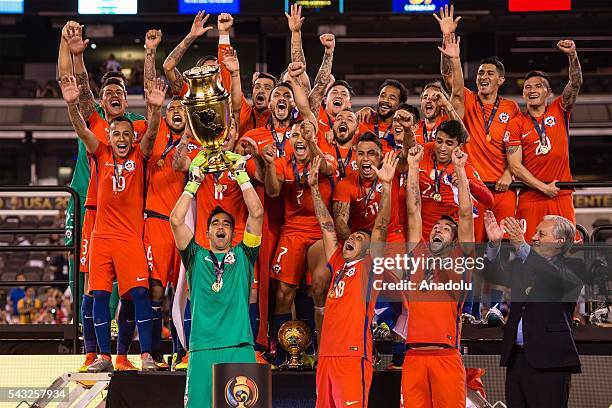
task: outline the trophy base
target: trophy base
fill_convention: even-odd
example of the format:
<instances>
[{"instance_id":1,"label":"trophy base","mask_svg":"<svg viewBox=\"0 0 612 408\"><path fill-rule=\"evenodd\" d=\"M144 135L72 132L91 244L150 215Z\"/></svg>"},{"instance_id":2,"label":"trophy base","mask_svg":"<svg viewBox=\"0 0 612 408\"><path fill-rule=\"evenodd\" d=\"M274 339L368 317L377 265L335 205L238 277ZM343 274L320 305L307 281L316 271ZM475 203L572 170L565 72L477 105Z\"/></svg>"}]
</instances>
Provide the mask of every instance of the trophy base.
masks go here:
<instances>
[{"instance_id":1,"label":"trophy base","mask_svg":"<svg viewBox=\"0 0 612 408\"><path fill-rule=\"evenodd\" d=\"M297 356L290 356L289 360L286 361L279 366L279 370L284 371L311 371L315 368L306 364L302 361L303 353Z\"/></svg>"},{"instance_id":2,"label":"trophy base","mask_svg":"<svg viewBox=\"0 0 612 408\"><path fill-rule=\"evenodd\" d=\"M211 173L222 172L231 168L233 164L230 160L226 158L226 157L221 150L217 151L211 151L209 150L206 158L206 162L201 165L200 168L201 173Z\"/></svg>"}]
</instances>

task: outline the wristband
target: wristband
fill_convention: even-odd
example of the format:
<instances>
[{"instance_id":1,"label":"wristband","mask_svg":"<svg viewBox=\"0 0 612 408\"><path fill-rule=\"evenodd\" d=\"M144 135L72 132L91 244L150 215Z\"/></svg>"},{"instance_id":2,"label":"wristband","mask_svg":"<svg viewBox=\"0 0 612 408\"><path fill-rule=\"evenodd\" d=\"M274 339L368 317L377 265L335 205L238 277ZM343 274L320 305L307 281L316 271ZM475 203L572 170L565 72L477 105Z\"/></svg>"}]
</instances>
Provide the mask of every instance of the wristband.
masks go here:
<instances>
[{"instance_id":1,"label":"wristband","mask_svg":"<svg viewBox=\"0 0 612 408\"><path fill-rule=\"evenodd\" d=\"M246 171L242 170L234 172L234 176L238 184L241 186L246 183L250 183L250 179L249 176Z\"/></svg>"},{"instance_id":2,"label":"wristband","mask_svg":"<svg viewBox=\"0 0 612 408\"><path fill-rule=\"evenodd\" d=\"M193 197L195 197L197 191L200 185L200 183L193 181L189 181L186 185L184 189L184 192L186 192L192 196Z\"/></svg>"},{"instance_id":3,"label":"wristband","mask_svg":"<svg viewBox=\"0 0 612 408\"><path fill-rule=\"evenodd\" d=\"M222 34L224 35L219 35L219 42L217 42L221 45L230 45L230 38L229 34Z\"/></svg>"},{"instance_id":4,"label":"wristband","mask_svg":"<svg viewBox=\"0 0 612 408\"><path fill-rule=\"evenodd\" d=\"M245 190L251 189L253 188L252 183L249 181L239 185L242 191L247 191Z\"/></svg>"}]
</instances>

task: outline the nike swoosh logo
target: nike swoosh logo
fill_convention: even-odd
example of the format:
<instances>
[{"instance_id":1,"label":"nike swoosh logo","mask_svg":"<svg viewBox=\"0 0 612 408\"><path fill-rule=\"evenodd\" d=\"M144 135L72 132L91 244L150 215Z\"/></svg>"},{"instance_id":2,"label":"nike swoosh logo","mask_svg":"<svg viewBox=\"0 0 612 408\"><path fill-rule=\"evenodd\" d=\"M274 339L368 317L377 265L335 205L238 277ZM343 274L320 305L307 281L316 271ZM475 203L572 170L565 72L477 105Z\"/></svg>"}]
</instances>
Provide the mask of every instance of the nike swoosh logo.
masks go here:
<instances>
[{"instance_id":1,"label":"nike swoosh logo","mask_svg":"<svg viewBox=\"0 0 612 408\"><path fill-rule=\"evenodd\" d=\"M270 139L267 139L263 141L258 141L257 144L259 145L269 142Z\"/></svg>"},{"instance_id":2,"label":"nike swoosh logo","mask_svg":"<svg viewBox=\"0 0 612 408\"><path fill-rule=\"evenodd\" d=\"M104 322L102 323L94 323L94 326L97 327L110 323L108 322Z\"/></svg>"},{"instance_id":3,"label":"nike swoosh logo","mask_svg":"<svg viewBox=\"0 0 612 408\"><path fill-rule=\"evenodd\" d=\"M109 166L114 167L114 164L112 163L106 162L105 165Z\"/></svg>"},{"instance_id":4,"label":"nike swoosh logo","mask_svg":"<svg viewBox=\"0 0 612 408\"><path fill-rule=\"evenodd\" d=\"M364 198L362 197L358 198L356 198L357 203L358 202L363 201Z\"/></svg>"},{"instance_id":5,"label":"nike swoosh logo","mask_svg":"<svg viewBox=\"0 0 612 408\"><path fill-rule=\"evenodd\" d=\"M524 138L530 134L531 132L530 130L529 132L522 134L521 137Z\"/></svg>"},{"instance_id":6,"label":"nike swoosh logo","mask_svg":"<svg viewBox=\"0 0 612 408\"><path fill-rule=\"evenodd\" d=\"M144 281L148 278L144 278L138 277L136 279L138 282L143 281Z\"/></svg>"},{"instance_id":7,"label":"nike swoosh logo","mask_svg":"<svg viewBox=\"0 0 612 408\"><path fill-rule=\"evenodd\" d=\"M153 320L151 319L146 319L144 320L137 320L137 323L142 323Z\"/></svg>"},{"instance_id":8,"label":"nike swoosh logo","mask_svg":"<svg viewBox=\"0 0 612 408\"><path fill-rule=\"evenodd\" d=\"M349 406L359 403L359 401L347 401L346 404L346 406Z\"/></svg>"},{"instance_id":9,"label":"nike swoosh logo","mask_svg":"<svg viewBox=\"0 0 612 408\"><path fill-rule=\"evenodd\" d=\"M126 318L126 322L131 323L135 322L135 320L127 320Z\"/></svg>"},{"instance_id":10,"label":"nike swoosh logo","mask_svg":"<svg viewBox=\"0 0 612 408\"><path fill-rule=\"evenodd\" d=\"M83 318L86 319L93 319L93 314L92 316L88 316L84 315Z\"/></svg>"}]
</instances>

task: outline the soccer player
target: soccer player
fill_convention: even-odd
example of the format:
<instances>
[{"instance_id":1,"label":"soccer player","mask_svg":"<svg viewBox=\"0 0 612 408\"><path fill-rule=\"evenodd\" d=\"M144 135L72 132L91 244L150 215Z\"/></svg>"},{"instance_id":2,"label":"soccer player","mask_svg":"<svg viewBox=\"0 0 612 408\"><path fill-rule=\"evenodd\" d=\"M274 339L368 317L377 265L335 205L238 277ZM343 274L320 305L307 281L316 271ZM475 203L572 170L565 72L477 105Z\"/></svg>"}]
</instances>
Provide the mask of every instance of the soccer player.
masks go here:
<instances>
[{"instance_id":1,"label":"soccer player","mask_svg":"<svg viewBox=\"0 0 612 408\"><path fill-rule=\"evenodd\" d=\"M192 24L190 31L187 35L172 51L166 58L163 64L163 70L170 83L173 94L184 96L188 90L188 84L184 80L181 73L177 68L185 53L193 43L200 37L212 29L212 26L204 26L208 20L210 16L203 11L199 11L196 15ZM196 66L212 65L221 67L221 75L224 88L229 91L231 88L231 80L229 72L226 71L221 63L224 48L229 47L229 32L233 24L233 17L227 13L223 13L218 16L217 26L219 34L218 56L207 55L201 58L196 62Z\"/></svg>"},{"instance_id":2,"label":"soccer player","mask_svg":"<svg viewBox=\"0 0 612 408\"><path fill-rule=\"evenodd\" d=\"M79 109L86 121L89 128L98 138L101 143L108 144L108 132L109 122L116 117L124 115L133 123L135 139L146 132L146 123L142 116L127 111L127 95L124 74L113 72L105 74L102 79L100 104L96 103L89 86L89 80L83 56L89 41L82 38L82 26L70 20L63 29L58 60L60 77L72 74L72 69L80 87ZM86 209L84 218L81 248L81 271L84 275L84 292L81 311L86 357L80 371L86 371L88 366L96 360L96 342L93 318L93 298L89 292L89 266L91 254L91 237L95 224L97 201L97 165L94 159L90 156L87 171L89 172L87 194L84 204ZM128 299L123 299L121 303L125 306L121 309L118 317L119 331L118 352L116 366L118 370L134 368L127 358L127 354L133 335L133 316L130 323L127 317L133 306ZM77 160L85 161L87 153L84 143L79 138L79 154ZM111 317L115 318L116 302L115 297L111 296ZM116 284L113 288L113 295L116 293Z\"/></svg>"},{"instance_id":3,"label":"soccer player","mask_svg":"<svg viewBox=\"0 0 612 408\"><path fill-rule=\"evenodd\" d=\"M527 110L516 117L510 122L504 137L509 163L513 174L531 188L522 189L519 196L516 218L520 219L525 228L525 236L532 237L539 222L546 215L561 215L575 224L575 214L571 189L562 190L554 184L558 181L572 181L569 162L569 117L582 83L582 72L575 45L572 40L560 40L556 46L569 57L569 81L562 94L549 104L547 100L552 92L547 74L541 71L531 71L526 75L523 87L523 98L527 105Z\"/></svg>"},{"instance_id":4,"label":"soccer player","mask_svg":"<svg viewBox=\"0 0 612 408\"><path fill-rule=\"evenodd\" d=\"M327 267L332 275L333 279L328 291L323 322L323 335L320 344L316 380L317 393L316 408L337 407L367 407L373 369L372 364L372 347L373 343L371 325L374 314L375 295L370 280L372 259L383 255L391 213L392 188L396 167L399 160L393 153L387 153L382 161L381 170L375 167L374 171L381 184L380 208L376 216L373 230L364 229L353 232L343 244L339 244L333 220L329 212L327 203L320 190L319 166L324 162L320 157L315 158L308 181L311 187L313 204L322 234Z\"/></svg>"},{"instance_id":5,"label":"soccer player","mask_svg":"<svg viewBox=\"0 0 612 408\"><path fill-rule=\"evenodd\" d=\"M148 267L142 237L144 230L144 221L143 217L146 162L150 157L159 127L161 106L167 88L160 79L156 80L146 98L151 110L150 123L139 144L133 145L133 124L125 117L116 117L109 124L108 145L101 143L93 132L87 128L77 106L79 91L76 79L71 76L63 76L60 83L64 99L68 105L70 120L77 134L98 163L98 196L99 210L92 237L91 279L90 288L94 298L93 313L95 330L101 357L88 367L88 372L112 371L113 367L110 355L110 322L109 303L113 280L116 276L119 283L119 291L122 296L130 296L134 304L134 311L140 337L142 370L156 370L157 366L151 355L151 305L148 290Z\"/></svg>"},{"instance_id":6,"label":"soccer player","mask_svg":"<svg viewBox=\"0 0 612 408\"><path fill-rule=\"evenodd\" d=\"M422 223L423 239L427 240L433 227L443 215L454 217L458 208L456 178L452 154L455 148L464 146L467 136L462 124L456 120L449 120L440 125L436 134L435 141L424 145L424 158L420 162L419 176L422 199ZM465 172L468 177L471 195L486 206L492 203L492 195L479 178L478 174L469 162L465 167Z\"/></svg>"},{"instance_id":7,"label":"soccer player","mask_svg":"<svg viewBox=\"0 0 612 408\"><path fill-rule=\"evenodd\" d=\"M401 104L406 102L407 98L407 90L403 84L398 81L390 79L386 79L380 87L379 92L376 111L369 107L362 108L357 114L358 119L360 123L364 124L366 129L382 139L386 139L390 130L390 126L395 112Z\"/></svg>"},{"instance_id":8,"label":"soccer player","mask_svg":"<svg viewBox=\"0 0 612 408\"><path fill-rule=\"evenodd\" d=\"M382 184L377 178L376 170L381 165L383 156L382 145L378 137L370 131L359 137L355 150L358 170L347 176L335 186L333 198L333 210L335 225L339 238L344 241L350 236L351 232L364 229L372 229L380 206L380 200L382 193ZM392 201L388 240L390 242L404 242L402 228L399 222L399 177L396 177L393 182Z\"/></svg>"},{"instance_id":9,"label":"soccer player","mask_svg":"<svg viewBox=\"0 0 612 408\"><path fill-rule=\"evenodd\" d=\"M253 336L249 322L249 295L253 278L253 271L261 240L264 209L244 169L244 157L236 161L236 155L229 155L230 160L235 161L234 176L240 186L249 214L242 242L232 247L235 221L232 216L220 208L209 216L207 223L210 250L205 249L196 243L192 230L185 223L186 215L202 179L198 166L192 163L190 173L190 180L171 213L170 220L176 244L187 270L193 319L189 346L190 354L185 393L186 407L212 407L212 364L233 362L254 363L255 357Z\"/></svg>"},{"instance_id":10,"label":"soccer player","mask_svg":"<svg viewBox=\"0 0 612 408\"><path fill-rule=\"evenodd\" d=\"M505 66L496 56L482 59L476 75L477 94L467 88L463 89L463 100L458 102L464 108L463 122L470 136L469 142L464 147L474 167L484 181L496 182L493 203L491 209L499 220L514 216L516 207L516 192L507 189L512 181L512 177L506 156L503 138L509 121L520 113L518 105L513 101L500 96L499 91L505 80ZM454 18L454 7L450 6L450 10L446 7L440 11L440 16L434 15L440 26L445 50L441 54L441 74L447 84L454 83L458 80L463 84L463 75L458 51L449 55L449 46L445 43L453 38L460 16ZM485 240L485 233L482 215L486 208L478 202L476 208L480 216L475 219L475 235L478 242Z\"/></svg>"},{"instance_id":11,"label":"soccer player","mask_svg":"<svg viewBox=\"0 0 612 408\"><path fill-rule=\"evenodd\" d=\"M411 257L421 257L428 265L410 271L410 281L416 284L416 289L409 292L408 317L406 339L407 350L402 372L402 407L465 407L466 395L466 383L465 372L458 347L460 342L460 314L464 291L440 291L424 288L423 284L440 284L448 282L470 281L456 272L454 268L434 264L430 266L430 259L460 259L472 253L474 239L472 202L466 167L467 155L456 145L450 154L456 176L459 207L457 220L447 215L438 218L428 237L424 240L422 216L427 211L422 208L419 177L422 167L419 163L425 157L426 149L419 144L409 150L407 161L409 165L407 191L408 225L408 240ZM437 138L445 131L439 130Z\"/></svg>"},{"instance_id":12,"label":"soccer player","mask_svg":"<svg viewBox=\"0 0 612 408\"><path fill-rule=\"evenodd\" d=\"M284 205L283 224L274 256L271 277L277 280L275 308L272 331L276 335L281 325L292 318L291 309L296 296L296 291L306 271L310 271L310 276L306 276L306 285L312 285L312 294L315 307L321 308L325 305L326 289L329 283L329 276L324 269L322 239L310 197L311 192L307 182L307 177L311 162L316 156L324 160L320 166L321 188L326 205L331 206L332 188L329 178L336 172L336 162L332 156L323 154L316 143L315 126L312 122L303 121L293 125L290 140L294 150L291 156L282 157L277 159L274 145L267 146L263 156L266 162L265 181L266 192L269 197L281 197ZM322 315L314 313L316 332L321 333ZM279 362L283 362L284 358L281 354L276 357Z\"/></svg>"},{"instance_id":13,"label":"soccer player","mask_svg":"<svg viewBox=\"0 0 612 408\"><path fill-rule=\"evenodd\" d=\"M338 168L336 172L335 179L339 181L358 170L354 145L355 136L358 130L358 125L356 115L348 108L337 113L334 118L332 129L333 138L331 143L328 142L326 137L320 137L324 134L320 131L318 133L318 144L323 152L331 154L336 158ZM318 126L323 126L319 118Z\"/></svg>"}]
</instances>

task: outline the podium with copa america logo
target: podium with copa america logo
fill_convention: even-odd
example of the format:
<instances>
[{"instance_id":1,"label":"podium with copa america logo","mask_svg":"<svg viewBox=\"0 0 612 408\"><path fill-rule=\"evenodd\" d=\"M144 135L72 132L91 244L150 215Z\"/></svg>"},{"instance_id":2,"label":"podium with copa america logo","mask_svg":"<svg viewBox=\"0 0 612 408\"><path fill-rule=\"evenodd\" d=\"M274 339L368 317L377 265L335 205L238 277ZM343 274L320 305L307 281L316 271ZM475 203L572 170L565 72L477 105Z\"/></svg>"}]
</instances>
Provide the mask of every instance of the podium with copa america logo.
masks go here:
<instances>
[{"instance_id":1,"label":"podium with copa america logo","mask_svg":"<svg viewBox=\"0 0 612 408\"><path fill-rule=\"evenodd\" d=\"M272 376L270 366L265 364L249 363L222 363L213 365L213 408L272 408Z\"/></svg>"}]
</instances>

